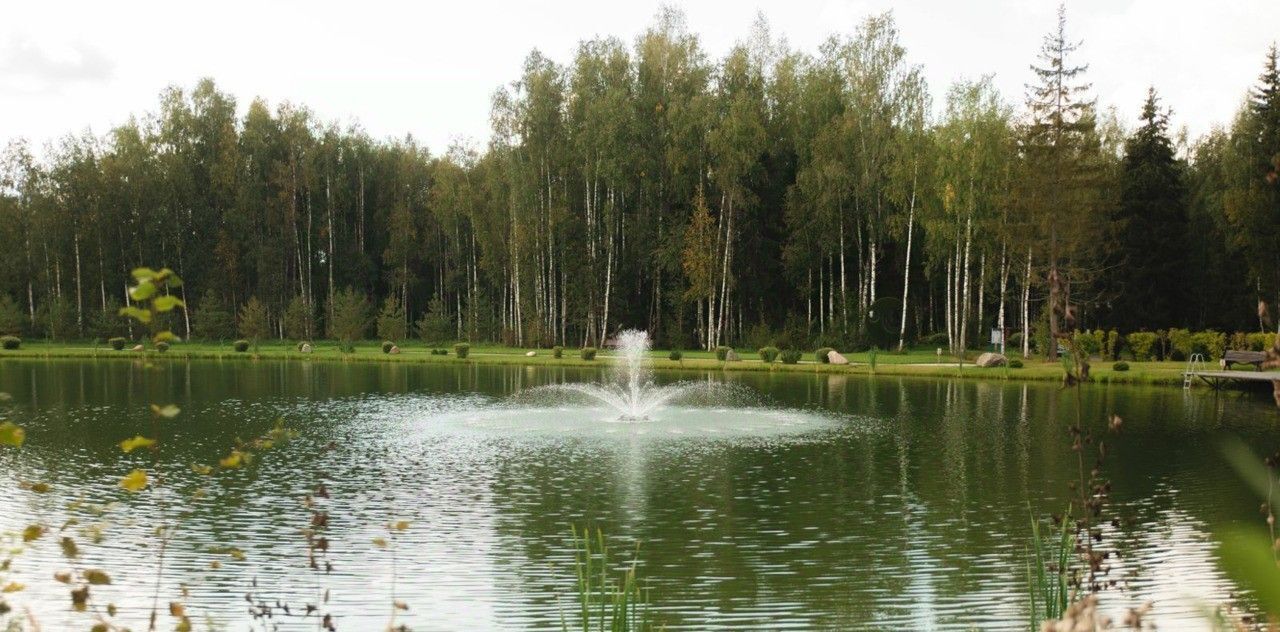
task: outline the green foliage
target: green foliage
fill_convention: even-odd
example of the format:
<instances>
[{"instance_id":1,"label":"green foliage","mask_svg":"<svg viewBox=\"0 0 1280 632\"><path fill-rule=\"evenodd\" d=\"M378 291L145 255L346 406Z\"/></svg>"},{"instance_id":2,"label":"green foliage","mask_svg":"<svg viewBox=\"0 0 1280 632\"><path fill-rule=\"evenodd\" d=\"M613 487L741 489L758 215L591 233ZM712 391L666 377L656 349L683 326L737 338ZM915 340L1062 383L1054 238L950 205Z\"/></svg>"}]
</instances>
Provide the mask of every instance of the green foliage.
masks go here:
<instances>
[{"instance_id":1,"label":"green foliage","mask_svg":"<svg viewBox=\"0 0 1280 632\"><path fill-rule=\"evenodd\" d=\"M155 343L155 347L158 352L163 353L167 352L170 348L170 344L165 341L160 341Z\"/></svg>"},{"instance_id":2,"label":"green foliage","mask_svg":"<svg viewBox=\"0 0 1280 632\"><path fill-rule=\"evenodd\" d=\"M1131 368L1128 363L1124 361L1118 361L1113 364L1113 370L1117 372L1123 372L1127 371Z\"/></svg>"},{"instance_id":3,"label":"green foliage","mask_svg":"<svg viewBox=\"0 0 1280 632\"><path fill-rule=\"evenodd\" d=\"M1018 358L1013 358L1008 361L1008 367L1012 369L1019 369L1023 368L1024 364L1022 360Z\"/></svg>"},{"instance_id":4,"label":"green foliage","mask_svg":"<svg viewBox=\"0 0 1280 632\"><path fill-rule=\"evenodd\" d=\"M1104 347L1105 357L1114 359L1117 358L1122 344L1121 336L1117 330L1112 329L1106 333Z\"/></svg>"},{"instance_id":5,"label":"green foliage","mask_svg":"<svg viewBox=\"0 0 1280 632\"><path fill-rule=\"evenodd\" d=\"M1126 342L1136 361L1151 361L1153 357L1153 352L1158 341L1158 335L1153 332L1136 332L1129 334L1126 338Z\"/></svg>"},{"instance_id":6,"label":"green foliage","mask_svg":"<svg viewBox=\"0 0 1280 632\"><path fill-rule=\"evenodd\" d=\"M1203 353L1208 359L1215 360L1222 358L1225 352L1227 340L1224 333L1213 331L1197 332L1191 336L1191 345L1193 353Z\"/></svg>"},{"instance_id":7,"label":"green foliage","mask_svg":"<svg viewBox=\"0 0 1280 632\"><path fill-rule=\"evenodd\" d=\"M780 352L777 347L769 346L759 348L758 353L761 359L765 363L773 363L777 358Z\"/></svg>"},{"instance_id":8,"label":"green foliage","mask_svg":"<svg viewBox=\"0 0 1280 632\"><path fill-rule=\"evenodd\" d=\"M815 361L821 364L827 364L830 362L829 353L835 349L828 347L823 347L815 350Z\"/></svg>"},{"instance_id":9,"label":"green foliage","mask_svg":"<svg viewBox=\"0 0 1280 632\"><path fill-rule=\"evenodd\" d=\"M1104 350L1104 342L1100 339L1099 332L1079 331L1074 333L1073 338L1077 349L1087 357L1098 355Z\"/></svg>"},{"instance_id":10,"label":"green foliage","mask_svg":"<svg viewBox=\"0 0 1280 632\"><path fill-rule=\"evenodd\" d=\"M281 323L285 337L292 340L308 340L312 338L315 332L315 317L313 308L306 299L299 295L293 297L286 307L281 319Z\"/></svg>"},{"instance_id":11,"label":"green foliage","mask_svg":"<svg viewBox=\"0 0 1280 632\"><path fill-rule=\"evenodd\" d=\"M267 308L256 296L250 298L240 310L238 328L241 337L252 341L255 346L261 339L268 338L271 334L271 327Z\"/></svg>"},{"instance_id":12,"label":"green foliage","mask_svg":"<svg viewBox=\"0 0 1280 632\"><path fill-rule=\"evenodd\" d=\"M192 314L193 334L201 338L211 340L224 340L236 336L236 326L234 316L218 292L211 288L206 290Z\"/></svg>"},{"instance_id":13,"label":"green foliage","mask_svg":"<svg viewBox=\"0 0 1280 632\"><path fill-rule=\"evenodd\" d=\"M918 339L918 344L931 348L946 347L949 342L948 336L946 332L937 332L923 336Z\"/></svg>"},{"instance_id":14,"label":"green foliage","mask_svg":"<svg viewBox=\"0 0 1280 632\"><path fill-rule=\"evenodd\" d=\"M1276 469L1280 462L1280 454L1261 459L1238 438L1229 438L1220 446L1223 456L1249 488L1254 492L1261 503L1265 519L1254 525L1234 525L1219 529L1214 533L1220 543L1219 554L1223 568L1234 581L1251 592L1252 596L1266 613L1273 618L1280 617L1280 566L1277 566L1274 531L1276 492Z\"/></svg>"},{"instance_id":15,"label":"green foliage","mask_svg":"<svg viewBox=\"0 0 1280 632\"><path fill-rule=\"evenodd\" d=\"M1039 522L1033 516L1031 520L1033 554L1028 561L1027 569L1030 606L1030 630L1040 630L1042 622L1061 619L1072 600L1071 580L1069 561L1075 546L1075 538L1068 519L1061 521L1057 538L1051 534L1048 543L1041 535ZM1069 508L1062 516L1069 517L1071 513Z\"/></svg>"},{"instance_id":16,"label":"green foliage","mask_svg":"<svg viewBox=\"0 0 1280 632\"><path fill-rule=\"evenodd\" d=\"M667 356L669 360L678 362L682 361L683 356L683 352L678 349L672 349Z\"/></svg>"},{"instance_id":17,"label":"green foliage","mask_svg":"<svg viewBox=\"0 0 1280 632\"><path fill-rule=\"evenodd\" d=\"M594 347L585 347L580 350L580 355L581 359L587 361L591 361L595 359L597 354L597 349Z\"/></svg>"},{"instance_id":18,"label":"green foliage","mask_svg":"<svg viewBox=\"0 0 1280 632\"><path fill-rule=\"evenodd\" d=\"M715 350L715 356L718 361L725 362L727 359L729 352L732 350L731 347L725 346L718 346Z\"/></svg>"},{"instance_id":19,"label":"green foliage","mask_svg":"<svg viewBox=\"0 0 1280 632\"><path fill-rule=\"evenodd\" d=\"M21 334L26 324L26 315L16 301L7 294L0 294L0 335L17 335Z\"/></svg>"},{"instance_id":20,"label":"green foliage","mask_svg":"<svg viewBox=\"0 0 1280 632\"><path fill-rule=\"evenodd\" d=\"M427 310L417 322L416 327L419 336L426 344L441 344L455 339L453 322L442 299L437 295L429 301Z\"/></svg>"},{"instance_id":21,"label":"green foliage","mask_svg":"<svg viewBox=\"0 0 1280 632\"><path fill-rule=\"evenodd\" d=\"M54 295L38 306L33 325L47 338L54 340L65 340L76 336L75 307L68 298Z\"/></svg>"},{"instance_id":22,"label":"green foliage","mask_svg":"<svg viewBox=\"0 0 1280 632\"><path fill-rule=\"evenodd\" d=\"M612 632L643 632L655 629L649 618L647 599L638 579L638 563L634 559L618 579L610 577L611 564L603 533L597 530L594 537L585 529L580 535L575 527L572 532L575 555L576 590L578 605L572 629L587 632L608 630ZM571 629L562 614L562 628L567 631Z\"/></svg>"},{"instance_id":23,"label":"green foliage","mask_svg":"<svg viewBox=\"0 0 1280 632\"><path fill-rule=\"evenodd\" d=\"M247 340L242 339L234 341L233 346L234 350L239 353L243 353L248 351L250 347L250 342Z\"/></svg>"},{"instance_id":24,"label":"green foliage","mask_svg":"<svg viewBox=\"0 0 1280 632\"><path fill-rule=\"evenodd\" d=\"M109 345L114 351L119 351L123 350L127 342L125 338L121 337L113 337L108 340Z\"/></svg>"},{"instance_id":25,"label":"green foliage","mask_svg":"<svg viewBox=\"0 0 1280 632\"><path fill-rule=\"evenodd\" d=\"M1185 360L1189 358L1193 352L1193 342L1192 333L1187 329L1169 329L1166 334L1172 358L1175 360Z\"/></svg>"},{"instance_id":26,"label":"green foliage","mask_svg":"<svg viewBox=\"0 0 1280 632\"><path fill-rule=\"evenodd\" d=\"M388 341L384 341L381 346L381 349L384 354L390 354L392 348L396 346L394 342Z\"/></svg>"},{"instance_id":27,"label":"green foliage","mask_svg":"<svg viewBox=\"0 0 1280 632\"><path fill-rule=\"evenodd\" d=\"M556 359L561 359L563 355L563 347L559 345L555 345L552 350L553 356Z\"/></svg>"},{"instance_id":28,"label":"green foliage","mask_svg":"<svg viewBox=\"0 0 1280 632\"><path fill-rule=\"evenodd\" d=\"M1250 333L1245 336L1246 345L1236 349L1242 350L1263 351L1269 349L1274 348L1276 341L1276 335L1273 331L1266 333Z\"/></svg>"},{"instance_id":29,"label":"green foliage","mask_svg":"<svg viewBox=\"0 0 1280 632\"><path fill-rule=\"evenodd\" d=\"M456 357L459 359L468 359L470 348L470 343L460 342L453 345L453 349Z\"/></svg>"},{"instance_id":30,"label":"green foliage","mask_svg":"<svg viewBox=\"0 0 1280 632\"><path fill-rule=\"evenodd\" d=\"M377 336L385 340L404 341L408 336L408 326L405 311L398 297L394 294L387 297L384 301L376 322Z\"/></svg>"},{"instance_id":31,"label":"green foliage","mask_svg":"<svg viewBox=\"0 0 1280 632\"><path fill-rule=\"evenodd\" d=\"M0 336L0 347L6 350L16 350L20 348L21 343L21 339L16 336L10 335L3 336Z\"/></svg>"},{"instance_id":32,"label":"green foliage","mask_svg":"<svg viewBox=\"0 0 1280 632\"><path fill-rule=\"evenodd\" d=\"M794 349L789 349L781 351L780 356L782 363L791 365L798 364L802 357L802 352Z\"/></svg>"},{"instance_id":33,"label":"green foliage","mask_svg":"<svg viewBox=\"0 0 1280 632\"><path fill-rule=\"evenodd\" d=\"M370 305L367 297L353 288L347 288L334 294L330 308L331 319L329 323L329 336L339 341L344 348L344 352L349 352L354 342L364 339L370 324Z\"/></svg>"}]
</instances>

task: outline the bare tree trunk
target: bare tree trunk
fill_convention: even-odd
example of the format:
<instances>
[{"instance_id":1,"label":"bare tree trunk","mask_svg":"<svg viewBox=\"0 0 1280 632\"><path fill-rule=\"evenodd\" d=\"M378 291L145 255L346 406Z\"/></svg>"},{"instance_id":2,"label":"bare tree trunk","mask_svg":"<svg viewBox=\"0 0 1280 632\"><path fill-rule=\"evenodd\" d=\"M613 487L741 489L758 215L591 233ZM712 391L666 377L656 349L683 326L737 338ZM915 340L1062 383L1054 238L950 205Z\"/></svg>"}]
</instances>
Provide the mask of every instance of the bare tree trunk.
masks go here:
<instances>
[{"instance_id":1,"label":"bare tree trunk","mask_svg":"<svg viewBox=\"0 0 1280 632\"><path fill-rule=\"evenodd\" d=\"M1006 322L1006 296L1008 284L1008 274L1009 270L1007 252L1007 244L1002 243L999 273L999 301L997 325L1001 333L1001 344L1000 351L1002 354L1006 352L1006 342L1005 338Z\"/></svg>"},{"instance_id":2,"label":"bare tree trunk","mask_svg":"<svg viewBox=\"0 0 1280 632\"><path fill-rule=\"evenodd\" d=\"M905 337L908 315L908 303L911 274L911 264L914 218L914 210L916 199L916 184L915 171L913 170L912 192L909 204L908 225L904 274L904 282L901 309L900 333L898 351L903 351L905 347Z\"/></svg>"},{"instance_id":3,"label":"bare tree trunk","mask_svg":"<svg viewBox=\"0 0 1280 632\"><path fill-rule=\"evenodd\" d=\"M959 350L962 351L968 347L968 330L970 307L972 276L971 272L970 259L972 243L972 214L966 221L963 253L962 274L963 278L961 287L962 291L961 299L959 303Z\"/></svg>"},{"instance_id":4,"label":"bare tree trunk","mask_svg":"<svg viewBox=\"0 0 1280 632\"><path fill-rule=\"evenodd\" d=\"M80 240L78 229L73 229L74 237L74 247L76 276L75 274L76 288L77 322L77 332L83 332L83 312L81 263Z\"/></svg>"},{"instance_id":5,"label":"bare tree trunk","mask_svg":"<svg viewBox=\"0 0 1280 632\"><path fill-rule=\"evenodd\" d=\"M1032 263L1032 252L1030 247L1028 247L1027 256L1027 262L1022 291L1022 331L1023 335L1022 346L1022 353L1024 358L1030 358L1030 313L1029 300L1031 283Z\"/></svg>"}]
</instances>

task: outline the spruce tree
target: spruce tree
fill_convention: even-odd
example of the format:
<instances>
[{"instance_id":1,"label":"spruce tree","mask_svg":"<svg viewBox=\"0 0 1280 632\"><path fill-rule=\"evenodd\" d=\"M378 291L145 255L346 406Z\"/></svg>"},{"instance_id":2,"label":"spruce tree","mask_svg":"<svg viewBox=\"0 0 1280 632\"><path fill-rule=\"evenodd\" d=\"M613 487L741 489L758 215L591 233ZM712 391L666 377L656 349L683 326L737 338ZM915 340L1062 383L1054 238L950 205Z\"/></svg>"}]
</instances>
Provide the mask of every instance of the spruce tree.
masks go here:
<instances>
[{"instance_id":1,"label":"spruce tree","mask_svg":"<svg viewBox=\"0 0 1280 632\"><path fill-rule=\"evenodd\" d=\"M1112 322L1126 331L1186 326L1182 320L1183 294L1186 284L1182 262L1186 261L1187 207L1184 167L1176 157L1168 131L1168 113L1160 108L1156 92L1153 87L1149 91L1140 116L1141 126L1126 142L1121 176L1119 211L1120 233L1120 263L1115 275L1118 280Z\"/></svg>"}]
</instances>

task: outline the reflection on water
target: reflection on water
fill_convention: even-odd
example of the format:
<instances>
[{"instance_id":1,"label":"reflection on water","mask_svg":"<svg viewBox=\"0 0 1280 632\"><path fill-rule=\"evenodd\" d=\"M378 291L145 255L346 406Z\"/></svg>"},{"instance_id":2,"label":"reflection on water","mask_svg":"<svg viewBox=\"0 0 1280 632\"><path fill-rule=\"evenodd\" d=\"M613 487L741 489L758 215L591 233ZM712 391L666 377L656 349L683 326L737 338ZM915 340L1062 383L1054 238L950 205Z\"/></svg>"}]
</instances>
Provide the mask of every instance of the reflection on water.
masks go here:
<instances>
[{"instance_id":1,"label":"reflection on water","mask_svg":"<svg viewBox=\"0 0 1280 632\"><path fill-rule=\"evenodd\" d=\"M395 594L411 608L400 620L417 630L560 629L560 604L570 605L572 550L568 525L598 524L622 551L639 541L642 570L667 629L1018 629L1023 627L1028 504L1037 512L1062 511L1076 464L1063 427L1075 418L1075 397L1055 386L789 374L659 374L657 380L727 380L756 395L716 408L687 402L645 424L596 423L591 412L509 397L540 385L594 379L592 371L541 368L339 363L174 362L149 370L126 362L0 361L0 390L13 394L13 416L29 429L21 456L0 451L0 530L12 531L35 521L58 523L75 497L118 499L100 545L83 542L81 560L65 561L51 537L18 558L13 572L28 587L13 600L33 606L46 629L88 628L88 615L71 612L65 587L50 578L57 569L103 567L113 572L114 585L94 588L94 602L118 604L123 622L142 629L151 604L154 559L144 534L162 503L130 501L115 485L120 475L150 457L120 454L116 443L150 429L148 403L176 402L184 412L166 428L161 458L174 465L167 506L188 511L169 556L161 604L188 584L191 612L237 630L249 623L244 593L295 603L314 602L327 586L340 629L376 629L386 622L391 603L393 555L370 544L390 519L413 521L395 549ZM1227 600L1234 589L1215 567L1210 529L1229 521L1256 520L1256 500L1236 484L1211 447L1219 433L1234 433L1264 449L1280 443L1279 414L1264 401L1151 388L1086 388L1083 416L1100 434L1107 412L1125 416L1124 434L1109 441L1114 513L1125 519L1109 536L1119 553L1113 572L1126 589L1107 594L1109 609L1156 599L1160 628L1196 627L1200 604ZM214 461L239 437L257 436L279 416L303 433L300 439L248 469L204 479L185 464ZM333 574L319 578L307 568L302 496L322 480L330 489ZM17 489L19 481L48 481L54 490L45 496ZM248 556L244 563L209 552L216 545L237 546ZM205 500L184 500L199 485L207 489ZM286 629L304 625L295 618L278 622Z\"/></svg>"}]
</instances>

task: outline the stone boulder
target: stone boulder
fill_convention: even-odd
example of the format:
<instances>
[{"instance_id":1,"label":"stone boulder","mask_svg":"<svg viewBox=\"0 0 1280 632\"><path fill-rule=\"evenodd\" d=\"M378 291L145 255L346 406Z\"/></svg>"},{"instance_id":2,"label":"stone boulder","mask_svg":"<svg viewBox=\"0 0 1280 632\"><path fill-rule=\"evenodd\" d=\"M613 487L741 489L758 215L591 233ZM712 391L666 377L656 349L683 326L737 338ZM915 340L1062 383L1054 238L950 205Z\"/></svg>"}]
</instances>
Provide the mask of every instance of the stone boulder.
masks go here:
<instances>
[{"instance_id":1,"label":"stone boulder","mask_svg":"<svg viewBox=\"0 0 1280 632\"><path fill-rule=\"evenodd\" d=\"M537 353L536 351L530 351L526 352L525 355L527 357L536 357Z\"/></svg>"},{"instance_id":2,"label":"stone boulder","mask_svg":"<svg viewBox=\"0 0 1280 632\"><path fill-rule=\"evenodd\" d=\"M740 356L733 350L731 349L727 351L725 358L726 362L736 362L741 360Z\"/></svg>"},{"instance_id":3,"label":"stone boulder","mask_svg":"<svg viewBox=\"0 0 1280 632\"><path fill-rule=\"evenodd\" d=\"M849 365L849 360L837 351L832 350L828 352L828 363L834 365Z\"/></svg>"},{"instance_id":4,"label":"stone boulder","mask_svg":"<svg viewBox=\"0 0 1280 632\"><path fill-rule=\"evenodd\" d=\"M1008 363L1006 356L996 353L987 352L982 354L976 359L975 364L980 367L985 368L1004 366Z\"/></svg>"},{"instance_id":5,"label":"stone boulder","mask_svg":"<svg viewBox=\"0 0 1280 632\"><path fill-rule=\"evenodd\" d=\"M299 349L301 353L305 354L309 354L313 352L312 344L308 343L303 343Z\"/></svg>"},{"instance_id":6,"label":"stone boulder","mask_svg":"<svg viewBox=\"0 0 1280 632\"><path fill-rule=\"evenodd\" d=\"M389 351L388 353L392 355L396 355L400 354L400 349L397 345L393 345Z\"/></svg>"}]
</instances>

